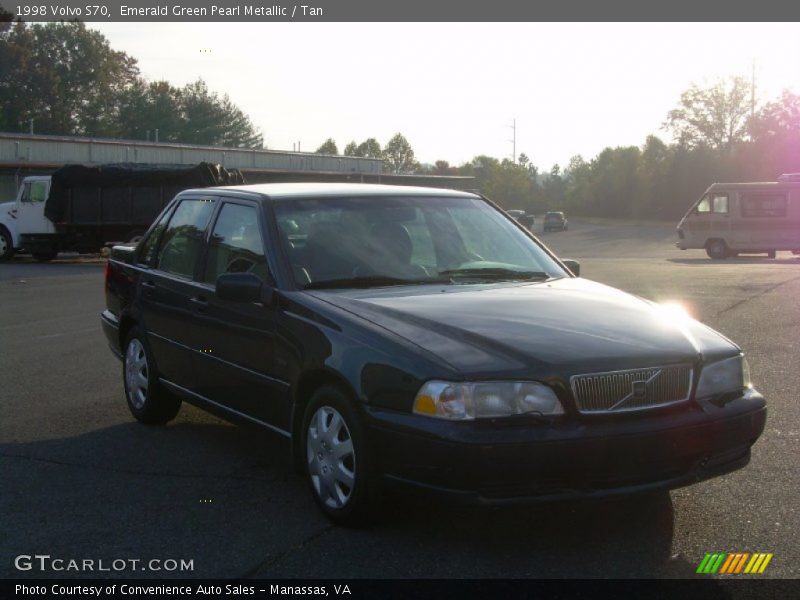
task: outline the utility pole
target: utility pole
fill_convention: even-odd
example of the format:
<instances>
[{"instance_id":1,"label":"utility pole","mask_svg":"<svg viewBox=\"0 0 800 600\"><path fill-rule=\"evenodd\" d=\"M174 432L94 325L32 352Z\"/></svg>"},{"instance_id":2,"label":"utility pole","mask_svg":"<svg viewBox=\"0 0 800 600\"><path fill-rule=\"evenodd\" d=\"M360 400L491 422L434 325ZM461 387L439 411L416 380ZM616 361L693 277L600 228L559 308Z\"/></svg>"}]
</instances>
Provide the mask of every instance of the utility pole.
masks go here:
<instances>
[{"instance_id":1,"label":"utility pole","mask_svg":"<svg viewBox=\"0 0 800 600\"><path fill-rule=\"evenodd\" d=\"M756 61L753 57L752 66L751 93L751 121L754 117L755 103L755 99L756 77Z\"/></svg>"},{"instance_id":2,"label":"utility pole","mask_svg":"<svg viewBox=\"0 0 800 600\"><path fill-rule=\"evenodd\" d=\"M512 129L512 139L508 141L512 141L512 161L515 165L517 163L516 148L516 120L515 117L512 121L512 125L508 126Z\"/></svg>"}]
</instances>

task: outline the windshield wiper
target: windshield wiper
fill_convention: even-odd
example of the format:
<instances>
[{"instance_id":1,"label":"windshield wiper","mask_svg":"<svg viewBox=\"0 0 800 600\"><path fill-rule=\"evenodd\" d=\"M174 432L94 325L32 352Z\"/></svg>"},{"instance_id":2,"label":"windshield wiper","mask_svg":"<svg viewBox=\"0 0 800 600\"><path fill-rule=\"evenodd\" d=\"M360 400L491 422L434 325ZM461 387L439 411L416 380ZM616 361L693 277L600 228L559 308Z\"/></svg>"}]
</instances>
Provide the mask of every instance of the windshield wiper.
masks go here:
<instances>
[{"instance_id":1,"label":"windshield wiper","mask_svg":"<svg viewBox=\"0 0 800 600\"><path fill-rule=\"evenodd\" d=\"M451 283L450 278L436 278L432 277L428 278L406 279L380 275L372 275L368 276L363 276L316 281L305 285L303 289L365 288L387 286L415 285L432 284Z\"/></svg>"},{"instance_id":2,"label":"windshield wiper","mask_svg":"<svg viewBox=\"0 0 800 600\"><path fill-rule=\"evenodd\" d=\"M474 278L478 278L490 280L538 280L552 278L548 273L536 271L521 271L512 269L493 267L488 267L484 268L471 268L447 270L439 272L439 275L444 276Z\"/></svg>"}]
</instances>

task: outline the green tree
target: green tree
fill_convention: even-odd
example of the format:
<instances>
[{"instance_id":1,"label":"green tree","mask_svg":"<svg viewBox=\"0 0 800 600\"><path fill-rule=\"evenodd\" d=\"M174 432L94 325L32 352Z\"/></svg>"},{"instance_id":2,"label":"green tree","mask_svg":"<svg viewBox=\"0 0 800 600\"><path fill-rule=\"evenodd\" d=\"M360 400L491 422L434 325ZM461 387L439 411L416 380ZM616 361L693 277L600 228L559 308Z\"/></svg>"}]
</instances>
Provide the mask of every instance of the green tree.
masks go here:
<instances>
[{"instance_id":1,"label":"green tree","mask_svg":"<svg viewBox=\"0 0 800 600\"><path fill-rule=\"evenodd\" d=\"M148 83L139 79L120 95L118 109L117 137L136 139L155 138L155 129L158 129L159 141L168 142L188 141L183 137L187 126L182 106L182 95L180 90L163 81Z\"/></svg>"},{"instance_id":2,"label":"green tree","mask_svg":"<svg viewBox=\"0 0 800 600\"><path fill-rule=\"evenodd\" d=\"M405 137L401 133L397 133L387 144L383 152L383 158L389 171L396 174L403 173L410 173L414 171L417 165L412 147Z\"/></svg>"},{"instance_id":3,"label":"green tree","mask_svg":"<svg viewBox=\"0 0 800 600\"><path fill-rule=\"evenodd\" d=\"M437 175L451 175L453 170L448 161L444 160L436 160L434 166L433 173Z\"/></svg>"},{"instance_id":4,"label":"green tree","mask_svg":"<svg viewBox=\"0 0 800 600\"><path fill-rule=\"evenodd\" d=\"M338 148L336 142L332 138L328 138L321 146L317 148L316 153L321 154L338 155Z\"/></svg>"},{"instance_id":5,"label":"green tree","mask_svg":"<svg viewBox=\"0 0 800 600\"><path fill-rule=\"evenodd\" d=\"M359 156L358 151L358 146L355 141L350 141L347 145L344 150L344 156L348 156L355 157Z\"/></svg>"},{"instance_id":6,"label":"green tree","mask_svg":"<svg viewBox=\"0 0 800 600\"><path fill-rule=\"evenodd\" d=\"M147 83L139 77L136 60L124 53L113 50L104 36L79 22L53 23L31 26L17 21L10 27L0 28L0 128L11 131L27 130L28 122L33 118L36 133L134 138L141 139L158 128L160 141L256 148L263 147L263 138L248 118L227 96L211 92L201 79L179 90L162 81Z\"/></svg>"},{"instance_id":7,"label":"green tree","mask_svg":"<svg viewBox=\"0 0 800 600\"><path fill-rule=\"evenodd\" d=\"M368 158L382 158L382 151L379 142L374 138L369 138L358 145L356 156Z\"/></svg>"},{"instance_id":8,"label":"green tree","mask_svg":"<svg viewBox=\"0 0 800 600\"><path fill-rule=\"evenodd\" d=\"M664 126L673 133L679 143L690 148L705 145L729 155L735 145L743 140L747 131L747 122L750 109L750 84L742 77L735 77L727 81L718 81L709 87L703 88L694 83L681 94L679 106L669 112Z\"/></svg>"},{"instance_id":9,"label":"green tree","mask_svg":"<svg viewBox=\"0 0 800 600\"><path fill-rule=\"evenodd\" d=\"M30 26L20 22L0 33L0 110L3 127L13 131L25 130L30 119L34 120L35 131L41 133L101 136L112 135L116 127L117 103L120 93L135 81L139 72L134 59L123 52L113 51L103 35L96 31L87 29L83 23L74 21Z\"/></svg>"},{"instance_id":10,"label":"green tree","mask_svg":"<svg viewBox=\"0 0 800 600\"><path fill-rule=\"evenodd\" d=\"M253 126L248 117L232 103L227 95L220 96L216 93L210 91L204 80L200 79L185 86L180 92L180 102L182 121L181 141L185 143L208 145L220 145L232 147L258 148L263 147L263 138Z\"/></svg>"}]
</instances>

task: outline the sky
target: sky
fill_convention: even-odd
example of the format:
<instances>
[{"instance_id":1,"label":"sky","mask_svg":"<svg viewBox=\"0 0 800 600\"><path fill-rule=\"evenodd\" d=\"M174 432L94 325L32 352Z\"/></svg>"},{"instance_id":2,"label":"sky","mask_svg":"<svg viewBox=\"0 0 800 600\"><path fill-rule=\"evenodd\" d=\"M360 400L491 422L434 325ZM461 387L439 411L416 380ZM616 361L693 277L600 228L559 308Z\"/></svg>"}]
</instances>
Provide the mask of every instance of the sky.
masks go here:
<instances>
[{"instance_id":1,"label":"sky","mask_svg":"<svg viewBox=\"0 0 800 600\"><path fill-rule=\"evenodd\" d=\"M142 76L151 81L165 79L179 86L202 77L213 91L228 94L262 132L270 149L312 151L332 136L342 152L348 141L375 137L383 145L398 131L409 140L420 162L446 160L457 166L482 153L500 158L512 156L512 122L516 119L516 153L526 153L540 169L548 170L557 163L563 166L576 154L590 159L607 146L642 145L649 133L672 139L662 127L668 111L677 106L681 92L693 82L701 84L736 75L750 78L755 60L757 99L764 102L777 98L783 89L800 92L797 46L800 24L498 23L93 23L109 40L112 47L137 58Z\"/></svg>"}]
</instances>

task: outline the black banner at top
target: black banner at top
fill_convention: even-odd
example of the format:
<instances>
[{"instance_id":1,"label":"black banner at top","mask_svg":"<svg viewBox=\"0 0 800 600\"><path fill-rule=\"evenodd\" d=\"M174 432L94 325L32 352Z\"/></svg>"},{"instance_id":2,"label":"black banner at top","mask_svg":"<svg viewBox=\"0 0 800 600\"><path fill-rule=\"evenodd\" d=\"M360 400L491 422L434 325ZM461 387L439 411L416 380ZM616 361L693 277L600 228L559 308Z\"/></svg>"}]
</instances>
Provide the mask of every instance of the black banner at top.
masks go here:
<instances>
[{"instance_id":1,"label":"black banner at top","mask_svg":"<svg viewBox=\"0 0 800 600\"><path fill-rule=\"evenodd\" d=\"M97 22L278 22L286 21L309 22L495 22L528 21L686 21L718 22L727 21L794 21L800 19L800 3L783 0L762 0L758 2L739 0L675 0L656 2L640 0L542 0L536 2L515 0L302 0L298 3L277 0L272 4L249 0L64 0L0 0L0 4L8 15L27 21L46 21L77 20Z\"/></svg>"}]
</instances>

